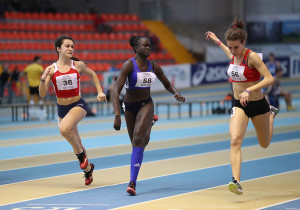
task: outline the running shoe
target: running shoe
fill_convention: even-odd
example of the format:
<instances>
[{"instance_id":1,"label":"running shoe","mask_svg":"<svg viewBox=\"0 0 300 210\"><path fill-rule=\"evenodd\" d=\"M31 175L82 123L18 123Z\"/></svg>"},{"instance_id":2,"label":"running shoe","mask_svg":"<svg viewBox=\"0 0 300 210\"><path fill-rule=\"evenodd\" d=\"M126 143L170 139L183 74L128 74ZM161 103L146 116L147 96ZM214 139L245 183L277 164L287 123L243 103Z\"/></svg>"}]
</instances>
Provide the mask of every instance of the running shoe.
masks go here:
<instances>
[{"instance_id":1,"label":"running shoe","mask_svg":"<svg viewBox=\"0 0 300 210\"><path fill-rule=\"evenodd\" d=\"M90 166L91 167L89 171L84 171L85 181L85 185L88 185L92 183L93 182L93 178L92 174L94 169L94 164L91 163Z\"/></svg>"},{"instance_id":2,"label":"running shoe","mask_svg":"<svg viewBox=\"0 0 300 210\"><path fill-rule=\"evenodd\" d=\"M239 182L232 177L232 180L229 184L229 190L234 193L238 195L242 195L243 194L243 190Z\"/></svg>"},{"instance_id":3,"label":"running shoe","mask_svg":"<svg viewBox=\"0 0 300 210\"><path fill-rule=\"evenodd\" d=\"M274 118L275 118L279 111L278 109L273 106L270 106L270 109L273 114L274 114Z\"/></svg>"},{"instance_id":4,"label":"running shoe","mask_svg":"<svg viewBox=\"0 0 300 210\"><path fill-rule=\"evenodd\" d=\"M292 106L287 106L287 111L295 111L297 109Z\"/></svg>"},{"instance_id":5,"label":"running shoe","mask_svg":"<svg viewBox=\"0 0 300 210\"><path fill-rule=\"evenodd\" d=\"M136 194L136 189L135 191L136 185L133 181L132 181L131 180L127 188L127 193L131 194L129 195L135 196Z\"/></svg>"},{"instance_id":6,"label":"running shoe","mask_svg":"<svg viewBox=\"0 0 300 210\"><path fill-rule=\"evenodd\" d=\"M159 119L157 115L153 114L155 115L153 115L152 126L154 125L157 120L158 122L158 118Z\"/></svg>"},{"instance_id":7,"label":"running shoe","mask_svg":"<svg viewBox=\"0 0 300 210\"><path fill-rule=\"evenodd\" d=\"M76 154L76 155L78 159L80 164L80 168L83 170L84 169L88 166L88 158L86 156L84 150L82 153L78 154Z\"/></svg>"}]
</instances>

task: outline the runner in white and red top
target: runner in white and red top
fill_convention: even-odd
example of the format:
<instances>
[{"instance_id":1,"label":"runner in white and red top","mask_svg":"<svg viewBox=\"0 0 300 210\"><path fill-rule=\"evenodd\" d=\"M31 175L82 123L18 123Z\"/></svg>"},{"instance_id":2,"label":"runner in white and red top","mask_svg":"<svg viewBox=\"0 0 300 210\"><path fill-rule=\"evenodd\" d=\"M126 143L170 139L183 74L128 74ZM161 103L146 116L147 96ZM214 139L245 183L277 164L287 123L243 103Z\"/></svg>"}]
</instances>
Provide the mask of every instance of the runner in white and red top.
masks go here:
<instances>
[{"instance_id":1,"label":"runner in white and red top","mask_svg":"<svg viewBox=\"0 0 300 210\"><path fill-rule=\"evenodd\" d=\"M74 47L74 41L71 37L64 35L60 35L55 42L55 46L58 56L58 61L46 68L43 75L41 77L41 81L39 87L39 92L41 97L45 97L51 80L54 86L57 98L57 103L59 122L59 129L61 134L71 145L79 160L80 168L84 170L85 176L85 184L88 185L92 183L93 179L92 175L94 168L94 164L89 163L86 152L79 135L77 125L87 114L87 103L81 98L80 89L80 73L88 74L93 82L98 92L97 99L99 102L106 101L107 103L106 96L102 90L96 73L92 70L83 62L73 57Z\"/></svg>"},{"instance_id":2,"label":"runner in white and red top","mask_svg":"<svg viewBox=\"0 0 300 210\"><path fill-rule=\"evenodd\" d=\"M80 76L74 64L74 60L71 60L71 66L70 70L65 73L63 73L59 71L56 63L53 63L54 69L54 73L51 79L55 89L56 95L57 97L61 98L65 98L74 97L80 95Z\"/></svg>"},{"instance_id":3,"label":"runner in white and red top","mask_svg":"<svg viewBox=\"0 0 300 210\"><path fill-rule=\"evenodd\" d=\"M247 33L245 30L245 22L236 18L225 33L226 45L221 42L213 32L209 31L205 32L206 39L211 40L224 51L224 52L231 61L227 73L232 80L234 98L230 121L229 130L231 138L231 145L230 154L232 173L233 175L232 180L229 184L229 190L234 193L239 195L243 194L243 190L240 184L241 165L242 161L241 147L250 117L255 128L258 141L261 147L266 148L270 145L273 133L273 124L275 116L279 111L274 107L270 107L261 90L262 89L273 84L274 80L272 76L258 54L246 48L245 45L247 37ZM261 76L263 79L259 80Z\"/></svg>"}]
</instances>

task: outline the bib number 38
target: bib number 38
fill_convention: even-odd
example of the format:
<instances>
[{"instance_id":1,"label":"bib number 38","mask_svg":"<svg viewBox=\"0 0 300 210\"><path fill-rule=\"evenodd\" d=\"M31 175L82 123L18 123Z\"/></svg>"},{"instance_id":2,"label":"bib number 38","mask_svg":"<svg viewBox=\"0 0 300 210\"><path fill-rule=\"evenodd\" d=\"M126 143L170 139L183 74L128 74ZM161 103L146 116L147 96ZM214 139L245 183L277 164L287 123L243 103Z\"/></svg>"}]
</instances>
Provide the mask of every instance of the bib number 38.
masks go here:
<instances>
[{"instance_id":1,"label":"bib number 38","mask_svg":"<svg viewBox=\"0 0 300 210\"><path fill-rule=\"evenodd\" d=\"M64 86L71 85L72 85L72 80L64 80L63 83Z\"/></svg>"}]
</instances>

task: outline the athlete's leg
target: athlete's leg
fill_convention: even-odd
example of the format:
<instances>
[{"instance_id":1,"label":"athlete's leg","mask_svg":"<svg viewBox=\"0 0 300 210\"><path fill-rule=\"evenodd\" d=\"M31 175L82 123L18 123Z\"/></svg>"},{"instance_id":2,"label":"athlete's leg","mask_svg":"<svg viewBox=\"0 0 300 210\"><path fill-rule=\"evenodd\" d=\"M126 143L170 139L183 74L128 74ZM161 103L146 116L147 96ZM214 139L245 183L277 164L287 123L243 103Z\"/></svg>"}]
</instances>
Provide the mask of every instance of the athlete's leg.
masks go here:
<instances>
[{"instance_id":1,"label":"athlete's leg","mask_svg":"<svg viewBox=\"0 0 300 210\"><path fill-rule=\"evenodd\" d=\"M140 109L136 117L135 127L133 135L133 146L140 147L146 147L147 143L148 144L150 137L151 127L154 113L154 108L153 103L152 101L148 103Z\"/></svg>"},{"instance_id":2,"label":"athlete's leg","mask_svg":"<svg viewBox=\"0 0 300 210\"><path fill-rule=\"evenodd\" d=\"M136 120L136 117L134 113L125 109L125 113L124 113L126 122L127 130L132 144L133 146L133 133L135 128L134 128ZM136 179L132 178L133 176L134 178L134 173L133 168L134 170L134 165L133 163L137 161L135 160L137 155L135 150L132 147L131 162L130 181L129 186L128 184L127 192L131 194L131 195L135 195L136 193L135 189L136 183ZM131 181L131 180L135 180L133 181Z\"/></svg>"},{"instance_id":3,"label":"athlete's leg","mask_svg":"<svg viewBox=\"0 0 300 210\"><path fill-rule=\"evenodd\" d=\"M74 152L77 156L79 160L81 169L89 170L90 169L90 165L86 156L85 150L82 144L81 139L78 132L77 124L85 117L87 112L83 109L80 107L75 107L71 109L63 119L60 119L59 128L61 135L65 138L66 138L73 148Z\"/></svg>"},{"instance_id":4,"label":"athlete's leg","mask_svg":"<svg viewBox=\"0 0 300 210\"><path fill-rule=\"evenodd\" d=\"M123 115L125 115L126 125L130 140L131 140L131 144L132 143L133 137L133 133L135 128L134 128L136 120L136 118L135 114L127 110L125 110L125 114Z\"/></svg>"},{"instance_id":5,"label":"athlete's leg","mask_svg":"<svg viewBox=\"0 0 300 210\"><path fill-rule=\"evenodd\" d=\"M30 94L30 99L29 103L30 105L34 105L34 94Z\"/></svg>"},{"instance_id":6,"label":"athlete's leg","mask_svg":"<svg viewBox=\"0 0 300 210\"><path fill-rule=\"evenodd\" d=\"M286 104L286 107L287 111L292 111L296 109L292 106L292 97L291 93L287 91L282 91L281 89L279 96L283 96Z\"/></svg>"},{"instance_id":7,"label":"athlete's leg","mask_svg":"<svg viewBox=\"0 0 300 210\"><path fill-rule=\"evenodd\" d=\"M77 137L79 141L79 145L80 143L82 150L83 148L83 154L88 161L88 155L85 149L85 148L82 143L81 138L78 131L78 127L79 126L75 125L74 130L74 132ZM87 161L88 164L87 164L86 168L84 168L85 171L89 171L91 167L90 163L91 162Z\"/></svg>"},{"instance_id":8,"label":"athlete's leg","mask_svg":"<svg viewBox=\"0 0 300 210\"><path fill-rule=\"evenodd\" d=\"M87 112L83 109L79 107L73 107L63 119L60 118L59 130L60 130L62 136L66 138L73 148L73 149L79 160L81 169L84 169L85 175L85 184L88 185L92 183L93 179L93 178L92 174L94 169L94 165L89 163L88 159L87 154L81 140L78 130L77 124L86 116Z\"/></svg>"},{"instance_id":9,"label":"athlete's leg","mask_svg":"<svg viewBox=\"0 0 300 210\"><path fill-rule=\"evenodd\" d=\"M79 140L79 145L80 143L81 147L83 150L84 151L79 154L76 154L79 160L81 168L83 169L84 167L85 185L90 185L93 181L93 176L92 176L94 169L94 164L90 163L88 159L88 155L83 145L78 131L78 128L77 123L73 129L76 136L77 136Z\"/></svg>"},{"instance_id":10,"label":"athlete's leg","mask_svg":"<svg viewBox=\"0 0 300 210\"><path fill-rule=\"evenodd\" d=\"M132 143L133 149L132 147L131 164L131 169L130 182L126 192L130 193L132 195L136 195L135 187L137 178L142 162L143 158L143 154L145 146L148 144L150 137L151 126L153 118L154 111L153 102L149 102L140 109L136 117L135 122L135 123L132 135ZM126 119L127 123L128 119ZM125 114L127 117L126 113Z\"/></svg>"},{"instance_id":11,"label":"athlete's leg","mask_svg":"<svg viewBox=\"0 0 300 210\"><path fill-rule=\"evenodd\" d=\"M234 107L233 110L230 121L229 129L231 138L231 143L230 154L232 173L234 178L239 182L240 180L241 165L242 161L241 147L243 140L247 127L249 119L248 117L243 110L237 107Z\"/></svg>"},{"instance_id":12,"label":"athlete's leg","mask_svg":"<svg viewBox=\"0 0 300 210\"><path fill-rule=\"evenodd\" d=\"M271 141L273 133L273 128L274 116L275 116L270 110L270 112L260 115L256 116L251 118L253 124L255 128L258 140L259 143L261 147L266 148L268 147Z\"/></svg>"},{"instance_id":13,"label":"athlete's leg","mask_svg":"<svg viewBox=\"0 0 300 210\"><path fill-rule=\"evenodd\" d=\"M63 137L66 138L73 148L74 151L76 155L77 154L81 153L83 150L81 142L81 140L76 129L77 124L86 116L87 112L83 109L79 107L73 107L62 120L60 117L59 130L60 132Z\"/></svg>"}]
</instances>

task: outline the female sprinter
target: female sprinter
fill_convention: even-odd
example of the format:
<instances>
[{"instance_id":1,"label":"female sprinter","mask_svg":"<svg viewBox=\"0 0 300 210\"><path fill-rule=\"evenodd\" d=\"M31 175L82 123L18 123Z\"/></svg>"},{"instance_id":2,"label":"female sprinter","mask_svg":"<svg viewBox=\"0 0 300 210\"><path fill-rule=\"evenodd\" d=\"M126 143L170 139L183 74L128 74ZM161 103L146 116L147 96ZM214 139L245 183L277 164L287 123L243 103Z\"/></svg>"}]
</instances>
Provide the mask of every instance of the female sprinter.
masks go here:
<instances>
[{"instance_id":1,"label":"female sprinter","mask_svg":"<svg viewBox=\"0 0 300 210\"><path fill-rule=\"evenodd\" d=\"M59 130L61 134L71 145L75 153L79 160L81 169L84 170L85 176L85 184L88 185L92 183L93 179L92 175L94 168L94 164L89 163L86 152L79 135L77 125L87 114L87 103L81 98L80 89L80 73L86 73L90 76L96 88L98 93L97 97L98 101L106 101L106 96L102 91L99 81L95 72L89 68L87 66L84 62L72 57L74 50L74 41L70 36L60 35L55 42L55 46L58 56L58 61L47 67L40 79L39 92L41 97L45 97L51 80L54 86L57 98L57 103L59 122Z\"/></svg>"},{"instance_id":2,"label":"female sprinter","mask_svg":"<svg viewBox=\"0 0 300 210\"><path fill-rule=\"evenodd\" d=\"M231 78L233 82L233 87L234 99L231 116L229 128L231 139L231 144L230 155L232 172L233 176L232 180L229 184L229 190L238 195L242 194L243 190L240 184L240 178L242 158L241 147L250 117L251 119L256 131L258 141L261 147L266 148L269 146L273 133L273 124L274 118L278 111L275 107L270 107L261 90L266 87L273 84L274 79L261 59L257 54L249 49L245 48L245 44L247 36L245 29L244 31L245 23L241 20L235 19L225 34L226 45L219 40L214 33L210 31L206 32L206 39L211 40L220 47L231 61L227 73ZM262 75L263 79L261 81L260 79Z\"/></svg>"},{"instance_id":3,"label":"female sprinter","mask_svg":"<svg viewBox=\"0 0 300 210\"><path fill-rule=\"evenodd\" d=\"M124 98L125 110L125 116L128 133L131 141L132 147L130 182L126 191L131 195L136 195L136 181L142 162L144 150L150 139L150 135L154 113L154 107L152 99L150 95L150 88L157 77L168 91L173 94L176 100L181 102L185 102L185 99L169 81L158 64L150 62L146 59L150 56L151 50L151 43L148 37L140 36L132 36L129 41L130 44L134 51L136 56L126 61L121 69L120 74L115 84L113 95L113 103L115 112L114 129L116 130L120 130L121 124L119 99L119 95L125 83L126 93Z\"/></svg>"}]
</instances>

